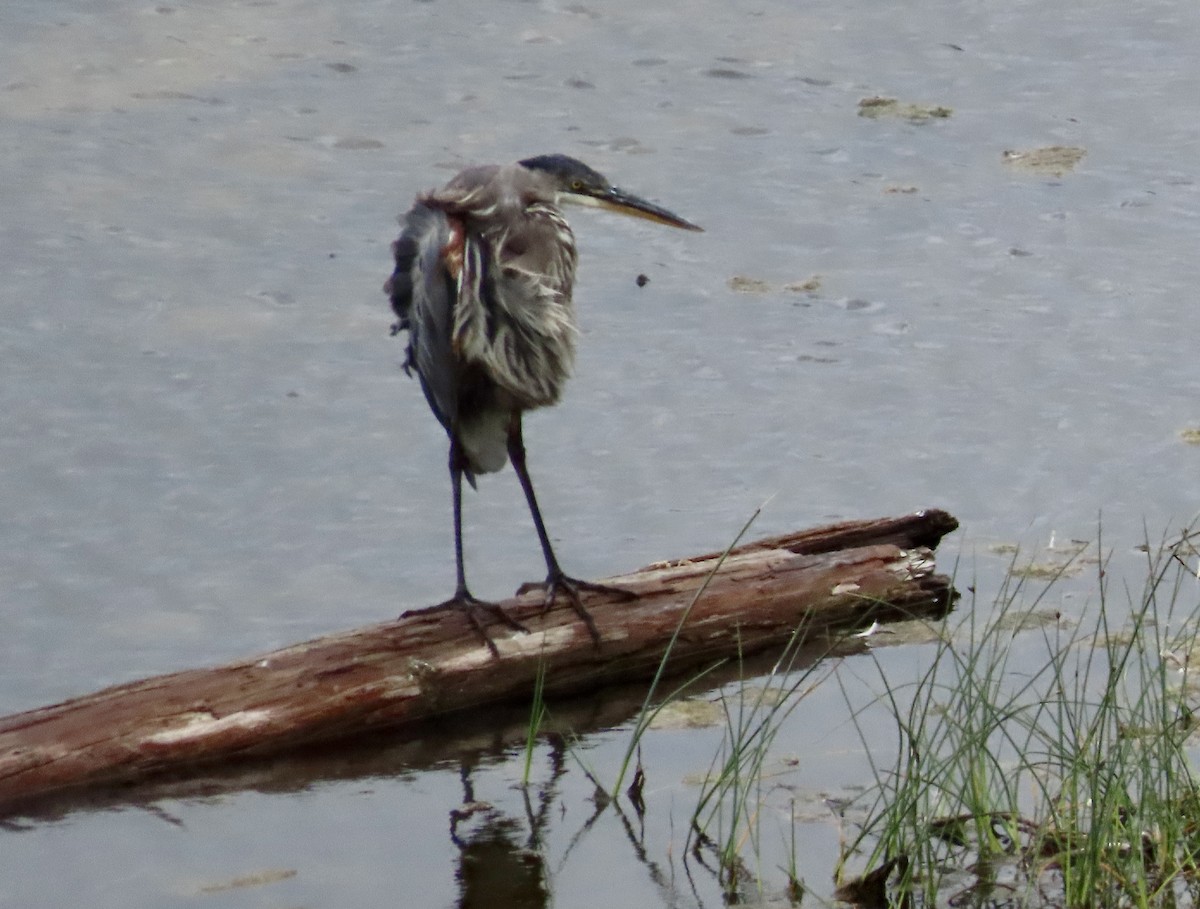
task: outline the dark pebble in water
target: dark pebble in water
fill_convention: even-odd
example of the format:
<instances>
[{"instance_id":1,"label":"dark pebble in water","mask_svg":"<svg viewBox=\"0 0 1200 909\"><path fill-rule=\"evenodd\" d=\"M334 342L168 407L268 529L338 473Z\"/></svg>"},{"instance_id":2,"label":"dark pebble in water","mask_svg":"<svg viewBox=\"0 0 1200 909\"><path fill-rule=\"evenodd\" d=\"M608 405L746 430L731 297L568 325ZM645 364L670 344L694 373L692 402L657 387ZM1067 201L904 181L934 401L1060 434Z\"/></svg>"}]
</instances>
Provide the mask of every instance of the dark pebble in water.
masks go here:
<instances>
[{"instance_id":1,"label":"dark pebble in water","mask_svg":"<svg viewBox=\"0 0 1200 909\"><path fill-rule=\"evenodd\" d=\"M636 279L636 283L638 287L643 287L648 284L650 279L644 274L639 274Z\"/></svg>"},{"instance_id":2,"label":"dark pebble in water","mask_svg":"<svg viewBox=\"0 0 1200 909\"><path fill-rule=\"evenodd\" d=\"M356 72L358 68L351 64L343 62L336 62L332 63L327 63L326 66L330 69L340 73L347 73Z\"/></svg>"}]
</instances>

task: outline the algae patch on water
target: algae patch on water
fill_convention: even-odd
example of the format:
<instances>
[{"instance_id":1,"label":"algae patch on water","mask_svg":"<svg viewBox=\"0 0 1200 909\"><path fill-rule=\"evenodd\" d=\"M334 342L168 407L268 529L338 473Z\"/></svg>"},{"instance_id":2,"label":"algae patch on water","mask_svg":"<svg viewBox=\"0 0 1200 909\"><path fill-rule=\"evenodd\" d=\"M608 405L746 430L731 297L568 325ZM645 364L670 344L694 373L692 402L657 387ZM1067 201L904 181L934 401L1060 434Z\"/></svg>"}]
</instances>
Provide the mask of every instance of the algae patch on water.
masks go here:
<instances>
[{"instance_id":1,"label":"algae patch on water","mask_svg":"<svg viewBox=\"0 0 1200 909\"><path fill-rule=\"evenodd\" d=\"M727 281L729 289L738 293L759 295L772 293L776 290L776 286L765 280L743 275L735 275ZM813 275L806 279L790 282L782 285L782 290L792 293L815 294L821 289L821 275Z\"/></svg>"},{"instance_id":2,"label":"algae patch on water","mask_svg":"<svg viewBox=\"0 0 1200 909\"><path fill-rule=\"evenodd\" d=\"M861 99L858 104L858 115L870 119L893 118L919 123L935 119L949 118L953 112L951 108L938 105L921 105L901 102L897 99L877 96Z\"/></svg>"},{"instance_id":3,"label":"algae patch on water","mask_svg":"<svg viewBox=\"0 0 1200 909\"><path fill-rule=\"evenodd\" d=\"M1086 154L1086 149L1078 147L1058 146L1051 146L1027 150L1007 150L1003 152L1002 159L1005 164L1015 169L1041 175L1060 176L1071 171Z\"/></svg>"}]
</instances>

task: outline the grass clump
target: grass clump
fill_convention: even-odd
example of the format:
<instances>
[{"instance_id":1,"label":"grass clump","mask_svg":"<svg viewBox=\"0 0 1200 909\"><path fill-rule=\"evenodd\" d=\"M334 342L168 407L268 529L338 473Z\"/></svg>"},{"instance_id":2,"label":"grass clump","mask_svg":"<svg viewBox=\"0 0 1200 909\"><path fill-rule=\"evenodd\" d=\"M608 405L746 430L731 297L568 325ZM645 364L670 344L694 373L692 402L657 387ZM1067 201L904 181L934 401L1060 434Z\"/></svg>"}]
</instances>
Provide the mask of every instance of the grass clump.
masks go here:
<instances>
[{"instance_id":1,"label":"grass clump","mask_svg":"<svg viewBox=\"0 0 1200 909\"><path fill-rule=\"evenodd\" d=\"M771 782L767 767L773 744L782 724L805 696L834 671L800 649L806 633L804 625L797 628L769 673L751 686L744 680L719 701L725 726L722 741L703 780L689 824L689 855L714 872L728 903L741 903L746 891L762 893L764 876L761 868L751 869L745 856L761 856L761 819ZM790 904L795 904L805 890L795 866L795 830L792 826L792 863L785 869Z\"/></svg>"},{"instance_id":2,"label":"grass clump","mask_svg":"<svg viewBox=\"0 0 1200 909\"><path fill-rule=\"evenodd\" d=\"M943 632L931 665L911 686L887 687L878 701L894 719L900 743L891 764L876 764L867 818L845 856L893 873L875 876L873 893L863 893L863 878L845 884L839 894L857 902L900 902L933 906L994 904L1081 907L1171 907L1200 905L1200 794L1187 744L1195 728L1200 628L1200 589L1193 534L1149 548L1145 588L1114 611L1103 565L1099 571L1099 602L1091 624L1043 626L1039 632L1046 656L1029 670L1028 651L1039 635L1018 635L1020 613L1035 611L1054 581L1025 606L1024 575L1014 572L986 623L977 627L974 609L963 628ZM855 714L860 734L867 743L866 710ZM1110 627L1110 615L1121 615L1121 628Z\"/></svg>"}]
</instances>

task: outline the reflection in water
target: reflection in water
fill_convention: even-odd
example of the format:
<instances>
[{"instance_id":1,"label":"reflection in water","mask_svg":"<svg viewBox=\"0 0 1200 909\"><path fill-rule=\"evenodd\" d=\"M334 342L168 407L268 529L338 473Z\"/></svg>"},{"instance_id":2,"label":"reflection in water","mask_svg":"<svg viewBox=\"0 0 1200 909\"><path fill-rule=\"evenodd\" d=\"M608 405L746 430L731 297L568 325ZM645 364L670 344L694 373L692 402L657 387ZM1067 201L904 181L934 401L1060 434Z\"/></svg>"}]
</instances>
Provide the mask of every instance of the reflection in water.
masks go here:
<instances>
[{"instance_id":1,"label":"reflection in water","mask_svg":"<svg viewBox=\"0 0 1200 909\"><path fill-rule=\"evenodd\" d=\"M531 801L529 787L524 788L527 834L521 842L522 823L489 803L476 800L471 774L478 759L465 760L459 765L463 791L463 805L450 812L450 837L460 854L456 876L459 892L458 906L462 909L546 907L550 896L542 840L548 824L548 811L558 792L558 783L564 772L565 742L556 735L551 740L549 780L537 789L537 805Z\"/></svg>"},{"instance_id":2,"label":"reflection in water","mask_svg":"<svg viewBox=\"0 0 1200 909\"><path fill-rule=\"evenodd\" d=\"M521 823L489 807L476 804L452 816L452 839L460 851L456 880L459 888L458 906L462 909L480 909L486 907L543 907L549 904L543 857L536 848L524 847L518 842ZM467 819L478 823L464 838L457 832L458 821Z\"/></svg>"},{"instance_id":3,"label":"reflection in water","mask_svg":"<svg viewBox=\"0 0 1200 909\"><path fill-rule=\"evenodd\" d=\"M552 834L551 807L561 799L560 784L565 776L566 743L563 737L553 733L546 737L549 744L550 775L544 784L522 787L526 816L523 822L490 803L476 799L472 775L479 763L480 755L459 762L464 802L450 812L450 838L460 855L455 876L459 891L458 909L542 909L552 903L553 873L547 862L548 840ZM673 875L649 856L645 841L644 818L631 789L630 797L639 821L636 829L616 798L610 797L598 784L593 796L596 808L571 837L556 866L561 870L607 811L619 822L636 862L644 868L665 906L679 906L681 894L676 889ZM704 905L689 871L687 879L695 905Z\"/></svg>"}]
</instances>

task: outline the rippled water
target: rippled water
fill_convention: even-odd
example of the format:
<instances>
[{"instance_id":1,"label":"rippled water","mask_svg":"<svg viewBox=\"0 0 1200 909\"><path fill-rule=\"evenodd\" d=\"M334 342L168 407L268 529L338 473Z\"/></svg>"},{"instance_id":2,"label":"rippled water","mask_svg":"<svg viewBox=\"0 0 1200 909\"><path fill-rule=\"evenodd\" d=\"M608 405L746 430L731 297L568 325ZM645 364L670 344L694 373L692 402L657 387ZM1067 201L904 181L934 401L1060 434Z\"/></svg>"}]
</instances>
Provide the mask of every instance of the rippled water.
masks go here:
<instances>
[{"instance_id":1,"label":"rippled water","mask_svg":"<svg viewBox=\"0 0 1200 909\"><path fill-rule=\"evenodd\" d=\"M942 505L964 524L942 549L986 591L996 589L1007 562L990 545L1095 539L1101 523L1116 575L1138 581L1135 544L1188 521L1200 508L1200 451L1180 435L1200 423L1193 292L1200 269L1197 84L1200 18L1189 3L850 3L662 6L504 2L124 4L9 0L0 21L0 244L5 262L0 327L0 711L21 710L129 678L222 660L384 617L446 597L453 582L444 435L400 365L381 288L398 211L464 164L563 150L707 227L699 236L585 212L573 215L582 261L577 294L584 334L577 376L562 407L527 420L531 466L561 558L572 573L595 577L723 545L766 498L757 533ZM714 902L712 882L663 884L691 792L678 780L708 765L712 736L665 733L651 740L649 864L611 816L569 848L591 809L578 765L538 752L545 847L532 867L524 850L539 817L511 787L519 760L484 756L468 776L498 814L457 845L446 830L464 783L452 764L315 782L288 795L248 794L81 815L3 839L0 905L470 905L466 867L501 869L514 860L561 906ZM467 499L469 573L478 594L497 596L540 574L540 556L512 473L504 472ZM784 745L802 756L794 783L813 793L864 782L847 730L808 742L813 723L839 729L840 695L830 690L801 705L806 730ZM1062 175L1024 169L1003 154L1050 146L1082 147L1087 155ZM948 118L858 117L859 101L878 96L951 109ZM811 835L807 874L819 883L831 867L837 837L827 822ZM585 746L604 767L620 757L624 731L595 734ZM923 655L916 647L883 658L901 674ZM1083 581L1059 604L1079 611L1091 600Z\"/></svg>"}]
</instances>

